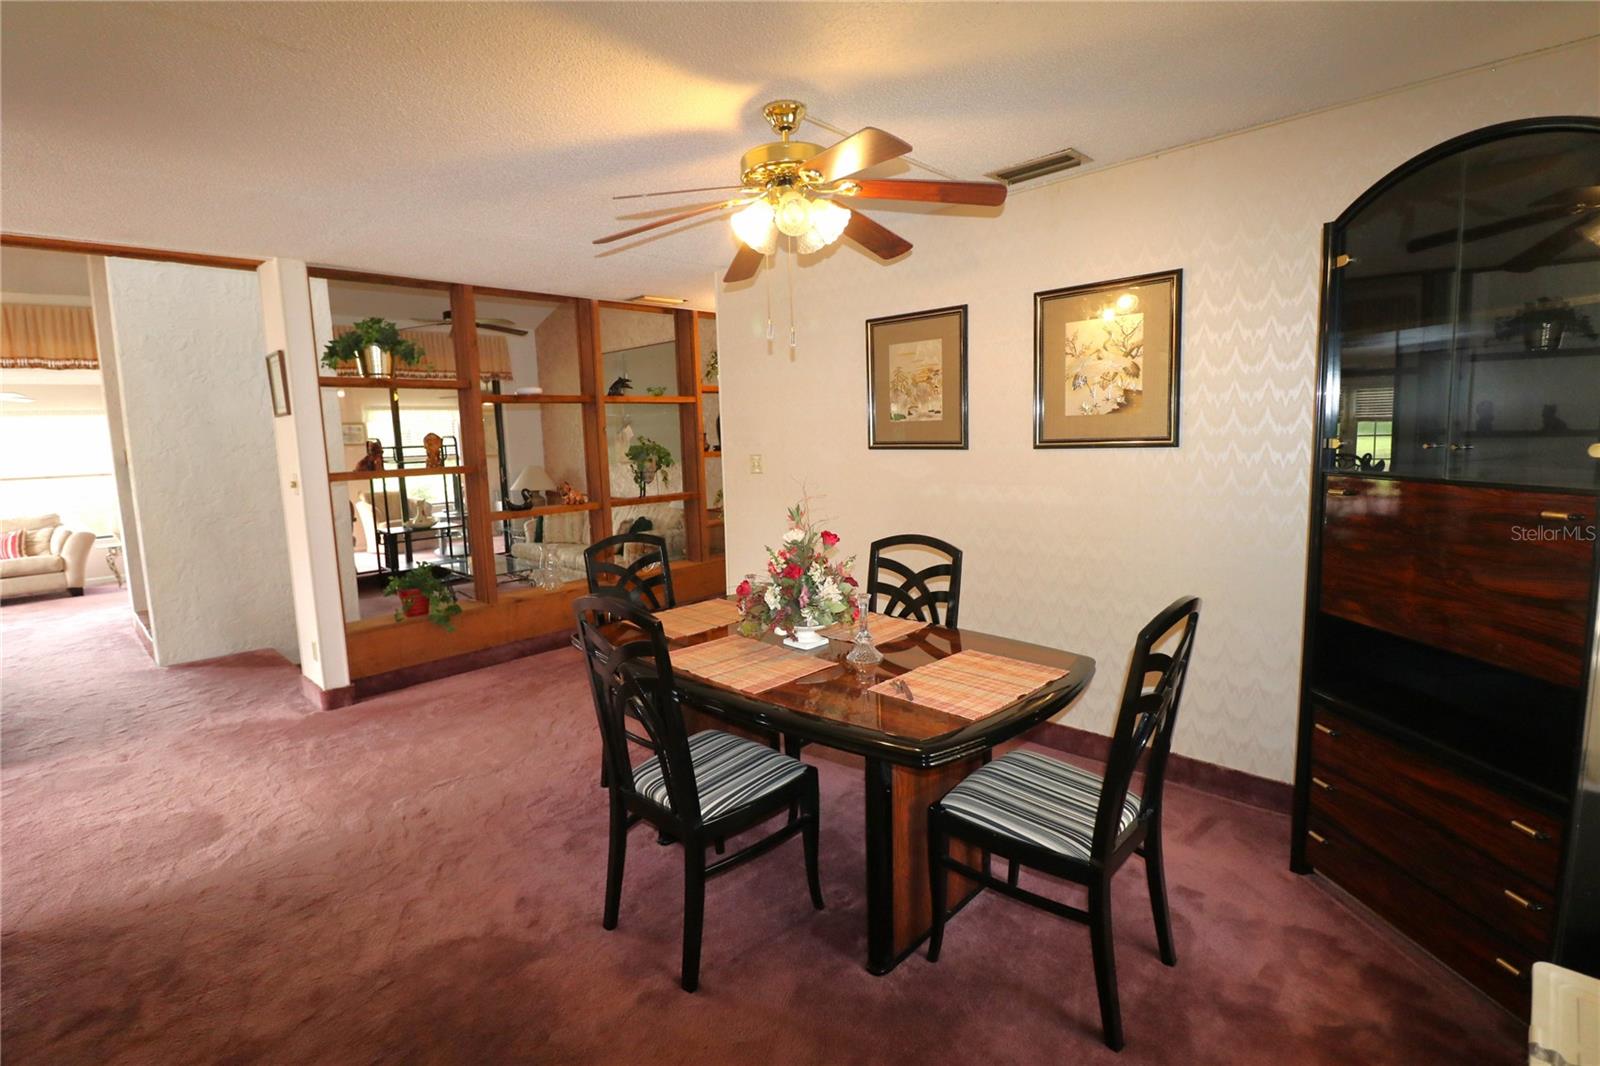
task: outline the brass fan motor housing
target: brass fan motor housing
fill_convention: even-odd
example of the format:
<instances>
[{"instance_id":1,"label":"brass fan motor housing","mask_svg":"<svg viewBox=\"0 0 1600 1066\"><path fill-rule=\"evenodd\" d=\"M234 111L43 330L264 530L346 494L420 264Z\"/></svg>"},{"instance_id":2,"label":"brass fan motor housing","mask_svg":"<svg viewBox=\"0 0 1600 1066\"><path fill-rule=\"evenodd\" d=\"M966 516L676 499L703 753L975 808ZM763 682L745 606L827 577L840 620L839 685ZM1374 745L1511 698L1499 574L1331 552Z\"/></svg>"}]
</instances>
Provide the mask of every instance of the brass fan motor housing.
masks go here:
<instances>
[{"instance_id":1,"label":"brass fan motor housing","mask_svg":"<svg viewBox=\"0 0 1600 1066\"><path fill-rule=\"evenodd\" d=\"M741 180L746 187L765 189L788 187L800 187L820 183L821 175L818 171L807 169L803 163L822 152L822 146L807 142L781 141L761 145L745 153L741 158Z\"/></svg>"}]
</instances>

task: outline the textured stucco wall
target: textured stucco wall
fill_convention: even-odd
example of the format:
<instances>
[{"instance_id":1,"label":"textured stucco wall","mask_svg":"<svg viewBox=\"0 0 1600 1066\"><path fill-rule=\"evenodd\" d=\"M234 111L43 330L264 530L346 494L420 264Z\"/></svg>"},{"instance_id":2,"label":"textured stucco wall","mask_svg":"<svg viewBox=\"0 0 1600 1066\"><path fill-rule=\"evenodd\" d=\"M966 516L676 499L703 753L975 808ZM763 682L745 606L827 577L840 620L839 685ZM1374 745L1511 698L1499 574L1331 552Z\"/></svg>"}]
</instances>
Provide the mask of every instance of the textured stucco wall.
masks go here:
<instances>
[{"instance_id":1,"label":"textured stucco wall","mask_svg":"<svg viewBox=\"0 0 1600 1066\"><path fill-rule=\"evenodd\" d=\"M126 443L157 661L166 666L242 651L271 647L298 660L277 470L257 277L251 272L107 258L106 275Z\"/></svg>"},{"instance_id":2,"label":"textured stucco wall","mask_svg":"<svg viewBox=\"0 0 1600 1066\"><path fill-rule=\"evenodd\" d=\"M1593 43L1483 70L1015 194L999 217L925 221L880 210L876 217L920 240L907 259L885 267L846 246L800 268L793 281L801 351L767 350L765 277L721 293L718 307L728 486L729 582L760 565L762 548L781 532L783 509L808 485L851 551L889 533L925 530L966 548L962 623L1093 655L1100 674L1066 721L1106 733L1136 630L1176 595L1196 592L1206 603L1175 750L1274 779L1291 778L1300 652L1322 226L1393 167L1440 141L1491 123L1539 115L1600 113L1600 48ZM1181 436L1179 449L1032 449L1033 292L1167 269L1184 269ZM957 304L969 304L970 451L869 451L866 447L863 321L868 318ZM750 475L747 454L764 454L766 474ZM786 300L778 300L776 334L787 337Z\"/></svg>"}]
</instances>

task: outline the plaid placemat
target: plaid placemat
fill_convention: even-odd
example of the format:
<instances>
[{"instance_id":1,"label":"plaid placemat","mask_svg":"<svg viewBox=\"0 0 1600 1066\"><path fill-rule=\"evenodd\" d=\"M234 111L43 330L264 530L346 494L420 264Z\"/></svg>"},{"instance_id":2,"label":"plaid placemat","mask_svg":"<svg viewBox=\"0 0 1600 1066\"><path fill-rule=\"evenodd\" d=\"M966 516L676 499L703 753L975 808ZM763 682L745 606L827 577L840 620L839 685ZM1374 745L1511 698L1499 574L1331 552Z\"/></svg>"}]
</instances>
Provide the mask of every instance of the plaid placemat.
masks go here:
<instances>
[{"instance_id":1,"label":"plaid placemat","mask_svg":"<svg viewBox=\"0 0 1600 1066\"><path fill-rule=\"evenodd\" d=\"M665 636L669 639L678 639L735 623L740 618L737 604L725 599L714 599L658 612L655 616L663 627Z\"/></svg>"},{"instance_id":2,"label":"plaid placemat","mask_svg":"<svg viewBox=\"0 0 1600 1066\"><path fill-rule=\"evenodd\" d=\"M870 691L973 720L981 718L1066 675L1069 671L967 649L875 685Z\"/></svg>"},{"instance_id":3,"label":"plaid placemat","mask_svg":"<svg viewBox=\"0 0 1600 1066\"><path fill-rule=\"evenodd\" d=\"M893 617L870 611L868 618L869 629L874 645L889 643L926 627L927 622L910 619ZM847 621L819 630L822 636L851 643L854 639L857 624L853 621Z\"/></svg>"},{"instance_id":4,"label":"plaid placemat","mask_svg":"<svg viewBox=\"0 0 1600 1066\"><path fill-rule=\"evenodd\" d=\"M672 666L675 670L742 693L756 694L835 665L834 661L815 658L780 647L737 635L731 635L671 653Z\"/></svg>"}]
</instances>

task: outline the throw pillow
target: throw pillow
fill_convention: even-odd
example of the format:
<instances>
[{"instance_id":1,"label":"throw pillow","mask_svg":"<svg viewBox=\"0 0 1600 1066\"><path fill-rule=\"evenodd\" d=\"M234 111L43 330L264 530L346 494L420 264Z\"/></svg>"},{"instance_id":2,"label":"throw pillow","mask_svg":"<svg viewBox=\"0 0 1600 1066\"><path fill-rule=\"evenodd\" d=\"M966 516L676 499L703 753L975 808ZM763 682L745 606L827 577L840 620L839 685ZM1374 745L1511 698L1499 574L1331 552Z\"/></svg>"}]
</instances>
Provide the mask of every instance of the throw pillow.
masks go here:
<instances>
[{"instance_id":1,"label":"throw pillow","mask_svg":"<svg viewBox=\"0 0 1600 1066\"><path fill-rule=\"evenodd\" d=\"M0 535L0 559L13 559L25 557L24 539L26 531L20 530L15 530Z\"/></svg>"},{"instance_id":2,"label":"throw pillow","mask_svg":"<svg viewBox=\"0 0 1600 1066\"><path fill-rule=\"evenodd\" d=\"M53 534L57 527L52 525L26 530L24 540L24 553L29 556L41 556L50 554L50 545Z\"/></svg>"}]
</instances>

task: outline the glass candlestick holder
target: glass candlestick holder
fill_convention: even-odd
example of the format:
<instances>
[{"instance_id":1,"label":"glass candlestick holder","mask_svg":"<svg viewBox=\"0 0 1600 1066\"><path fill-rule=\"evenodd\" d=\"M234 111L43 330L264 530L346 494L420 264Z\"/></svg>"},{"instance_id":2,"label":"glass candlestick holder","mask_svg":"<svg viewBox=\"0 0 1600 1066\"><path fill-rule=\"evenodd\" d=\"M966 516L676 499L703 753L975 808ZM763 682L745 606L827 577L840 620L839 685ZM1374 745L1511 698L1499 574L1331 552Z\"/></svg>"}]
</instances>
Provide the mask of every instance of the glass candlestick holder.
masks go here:
<instances>
[{"instance_id":1,"label":"glass candlestick holder","mask_svg":"<svg viewBox=\"0 0 1600 1066\"><path fill-rule=\"evenodd\" d=\"M854 637L853 646L846 656L846 661L859 666L875 665L882 662L884 657L875 647L869 629L868 612L862 609L859 613L857 630Z\"/></svg>"}]
</instances>

